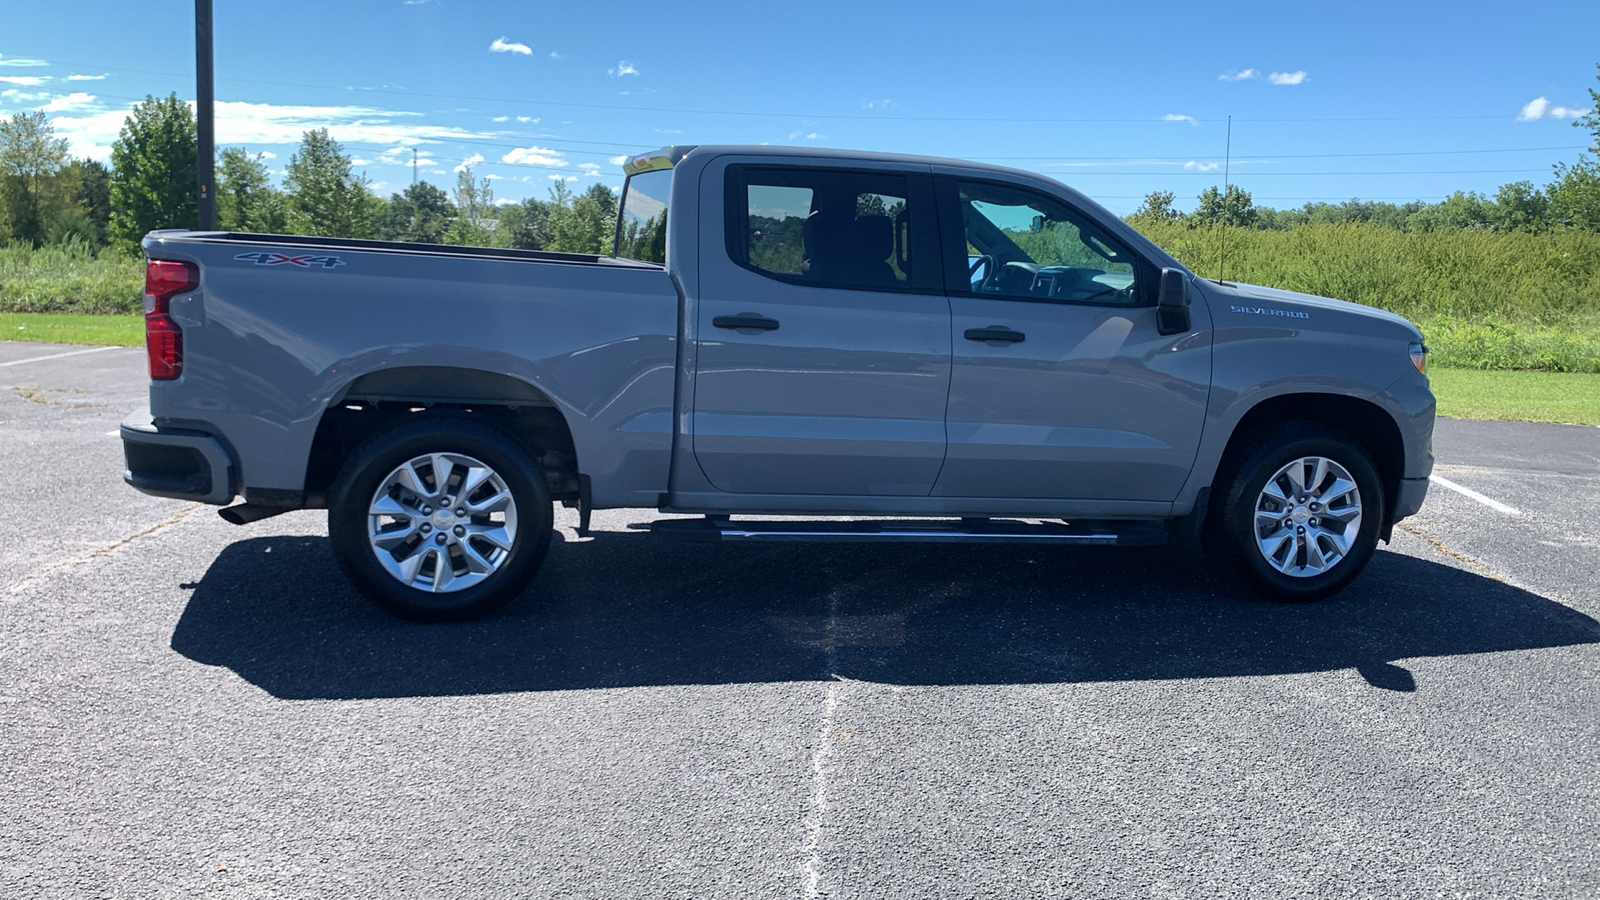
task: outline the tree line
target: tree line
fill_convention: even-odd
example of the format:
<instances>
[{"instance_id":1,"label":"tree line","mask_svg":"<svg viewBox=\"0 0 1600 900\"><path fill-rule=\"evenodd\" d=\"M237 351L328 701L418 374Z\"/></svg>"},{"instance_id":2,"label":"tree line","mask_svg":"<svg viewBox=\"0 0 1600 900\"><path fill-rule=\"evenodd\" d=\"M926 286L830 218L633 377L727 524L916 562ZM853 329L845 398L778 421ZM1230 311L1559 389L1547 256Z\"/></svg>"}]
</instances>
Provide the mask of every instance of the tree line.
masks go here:
<instances>
[{"instance_id":1,"label":"tree line","mask_svg":"<svg viewBox=\"0 0 1600 900\"><path fill-rule=\"evenodd\" d=\"M281 188L273 183L263 156L241 147L221 148L216 161L214 195L219 230L393 240L601 254L611 249L617 208L612 190L598 182L579 194L557 180L547 200L529 199L509 204L496 204L491 178L477 178L469 166L460 167L452 191L421 180L385 200L371 191L369 179L355 171L353 159L325 128L306 132L283 172ZM66 140L57 137L43 112L19 113L0 121L0 245L82 245L136 252L144 235L155 228L197 227L197 127L192 109L174 95L147 98L132 110L112 147L110 167L95 160L71 158Z\"/></svg>"},{"instance_id":2,"label":"tree line","mask_svg":"<svg viewBox=\"0 0 1600 900\"><path fill-rule=\"evenodd\" d=\"M1503 184L1492 197L1482 193L1456 191L1438 203L1413 202L1401 204L1355 200L1338 203L1308 203L1297 209L1277 209L1253 204L1250 193L1233 184L1221 192L1213 185L1200 194L1195 211L1186 214L1173 207L1173 191L1152 191L1128 220L1135 225L1150 222L1179 222L1198 227L1223 225L1264 230L1286 230L1305 225L1367 223L1407 232L1474 231L1539 233L1561 230L1600 232L1600 162L1581 153L1576 162L1555 164L1552 180L1542 188L1527 180ZM1590 131L1594 140L1589 151L1600 157L1600 90L1589 89L1593 105L1589 113L1571 124Z\"/></svg>"}]
</instances>

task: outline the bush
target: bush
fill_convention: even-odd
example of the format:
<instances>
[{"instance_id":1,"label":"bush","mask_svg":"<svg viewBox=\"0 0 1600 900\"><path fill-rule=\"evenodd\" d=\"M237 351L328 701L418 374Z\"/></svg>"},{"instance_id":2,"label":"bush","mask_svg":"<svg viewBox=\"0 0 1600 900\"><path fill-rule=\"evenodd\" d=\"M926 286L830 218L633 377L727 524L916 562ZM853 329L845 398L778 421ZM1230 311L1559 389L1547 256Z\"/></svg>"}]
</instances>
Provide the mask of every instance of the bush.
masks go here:
<instances>
[{"instance_id":1,"label":"bush","mask_svg":"<svg viewBox=\"0 0 1600 900\"><path fill-rule=\"evenodd\" d=\"M141 311L143 283L143 259L109 251L97 255L82 240L68 240L63 245L34 249L18 246L0 247L0 312L66 312L100 314L133 314Z\"/></svg>"}]
</instances>

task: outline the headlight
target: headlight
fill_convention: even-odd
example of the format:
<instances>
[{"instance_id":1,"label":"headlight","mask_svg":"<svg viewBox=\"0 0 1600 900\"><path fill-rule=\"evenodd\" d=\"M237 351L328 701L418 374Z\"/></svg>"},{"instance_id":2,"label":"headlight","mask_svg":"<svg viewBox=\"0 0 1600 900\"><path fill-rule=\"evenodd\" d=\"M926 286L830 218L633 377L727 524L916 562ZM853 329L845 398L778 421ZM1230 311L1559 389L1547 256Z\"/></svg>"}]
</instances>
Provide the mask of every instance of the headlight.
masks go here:
<instances>
[{"instance_id":1,"label":"headlight","mask_svg":"<svg viewBox=\"0 0 1600 900\"><path fill-rule=\"evenodd\" d=\"M1420 342L1413 342L1409 344L1409 354L1412 362L1417 371L1421 374L1426 374L1426 363L1428 350L1424 344Z\"/></svg>"}]
</instances>

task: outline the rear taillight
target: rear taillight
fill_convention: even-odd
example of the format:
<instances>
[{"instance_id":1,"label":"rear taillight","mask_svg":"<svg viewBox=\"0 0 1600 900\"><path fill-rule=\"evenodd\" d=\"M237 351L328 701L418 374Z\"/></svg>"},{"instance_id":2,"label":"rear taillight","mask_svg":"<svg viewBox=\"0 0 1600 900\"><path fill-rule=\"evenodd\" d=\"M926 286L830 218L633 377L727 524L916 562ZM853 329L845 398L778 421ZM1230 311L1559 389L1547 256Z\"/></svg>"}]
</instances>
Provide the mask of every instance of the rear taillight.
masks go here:
<instances>
[{"instance_id":1,"label":"rear taillight","mask_svg":"<svg viewBox=\"0 0 1600 900\"><path fill-rule=\"evenodd\" d=\"M149 372L151 380L174 380L182 374L182 335L180 325L170 316L170 303L173 296L195 289L198 285L198 270L196 264L176 261L151 260L147 263L145 293L146 340Z\"/></svg>"}]
</instances>

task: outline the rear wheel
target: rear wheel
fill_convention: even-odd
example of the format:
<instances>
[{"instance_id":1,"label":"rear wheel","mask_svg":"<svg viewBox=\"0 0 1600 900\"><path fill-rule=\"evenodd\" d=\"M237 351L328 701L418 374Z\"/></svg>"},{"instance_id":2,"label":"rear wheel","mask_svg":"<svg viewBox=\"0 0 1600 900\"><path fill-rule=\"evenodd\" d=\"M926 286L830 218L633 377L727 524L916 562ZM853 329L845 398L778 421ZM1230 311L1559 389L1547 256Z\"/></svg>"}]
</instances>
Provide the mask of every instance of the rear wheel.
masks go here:
<instances>
[{"instance_id":1,"label":"rear wheel","mask_svg":"<svg viewBox=\"0 0 1600 900\"><path fill-rule=\"evenodd\" d=\"M1258 433L1258 447L1229 472L1207 530L1207 547L1225 573L1238 577L1256 592L1280 601L1309 601L1323 599L1343 589L1361 573L1373 553L1385 511L1382 484L1367 452L1353 440L1333 429L1304 423Z\"/></svg>"},{"instance_id":2,"label":"rear wheel","mask_svg":"<svg viewBox=\"0 0 1600 900\"><path fill-rule=\"evenodd\" d=\"M482 615L507 603L521 591L544 557L552 531L551 502L542 478L520 446L497 430L463 417L436 416L409 422L373 437L346 462L330 502L329 527L331 544L343 568L372 600L397 616L424 621L460 620Z\"/></svg>"}]
</instances>

